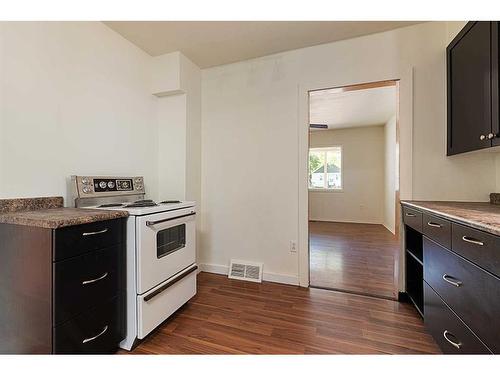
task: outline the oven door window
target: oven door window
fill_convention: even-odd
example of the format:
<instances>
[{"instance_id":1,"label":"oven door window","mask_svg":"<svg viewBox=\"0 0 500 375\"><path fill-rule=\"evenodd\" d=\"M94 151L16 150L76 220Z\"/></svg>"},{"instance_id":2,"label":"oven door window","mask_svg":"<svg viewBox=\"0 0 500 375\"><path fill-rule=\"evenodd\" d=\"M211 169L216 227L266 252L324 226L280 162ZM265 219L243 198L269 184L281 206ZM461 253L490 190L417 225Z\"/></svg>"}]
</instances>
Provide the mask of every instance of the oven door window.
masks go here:
<instances>
[{"instance_id":1,"label":"oven door window","mask_svg":"<svg viewBox=\"0 0 500 375\"><path fill-rule=\"evenodd\" d=\"M157 233L157 258L161 258L178 250L185 247L186 241L186 227L185 223L180 225L162 230Z\"/></svg>"}]
</instances>

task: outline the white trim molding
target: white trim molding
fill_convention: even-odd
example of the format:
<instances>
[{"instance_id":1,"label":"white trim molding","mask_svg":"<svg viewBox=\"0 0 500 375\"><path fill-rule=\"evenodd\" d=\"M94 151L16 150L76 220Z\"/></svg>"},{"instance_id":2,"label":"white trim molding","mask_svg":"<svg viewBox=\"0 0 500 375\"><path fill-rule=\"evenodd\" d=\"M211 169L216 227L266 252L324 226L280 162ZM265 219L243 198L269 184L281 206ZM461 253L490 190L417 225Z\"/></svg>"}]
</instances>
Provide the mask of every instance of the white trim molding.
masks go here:
<instances>
[{"instance_id":1,"label":"white trim molding","mask_svg":"<svg viewBox=\"0 0 500 375\"><path fill-rule=\"evenodd\" d=\"M297 89L298 111L297 123L298 145L298 233L298 270L300 286L309 287L309 238L308 221L309 213L308 200L309 196L308 175L309 133L309 91L314 90L348 86L363 83L399 80L399 132L400 148L398 152L400 162L399 167L399 180L400 200L413 198L413 104L413 70L413 66L409 65L399 70L398 68L393 74L387 75L359 76L359 79L347 81L332 80L327 77L321 76L308 82L298 84ZM401 291L404 268L401 263L405 260L402 247L400 251L399 284Z\"/></svg>"},{"instance_id":2,"label":"white trim molding","mask_svg":"<svg viewBox=\"0 0 500 375\"><path fill-rule=\"evenodd\" d=\"M273 273L269 273L263 272L263 280L265 281L278 283L290 285L299 285L299 277L295 275L286 275ZM206 264L202 263L198 265L201 272L216 273L214 274L228 275L229 270L229 266L222 265L218 264Z\"/></svg>"}]
</instances>

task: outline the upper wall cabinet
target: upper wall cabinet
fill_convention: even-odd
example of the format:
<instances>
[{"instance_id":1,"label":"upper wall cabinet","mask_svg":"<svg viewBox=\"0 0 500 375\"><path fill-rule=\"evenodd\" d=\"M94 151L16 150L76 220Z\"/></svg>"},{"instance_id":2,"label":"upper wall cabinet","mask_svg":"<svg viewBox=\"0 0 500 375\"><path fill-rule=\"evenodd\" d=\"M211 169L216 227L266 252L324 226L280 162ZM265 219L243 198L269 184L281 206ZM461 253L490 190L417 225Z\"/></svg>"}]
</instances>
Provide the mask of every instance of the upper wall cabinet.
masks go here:
<instances>
[{"instance_id":1,"label":"upper wall cabinet","mask_svg":"<svg viewBox=\"0 0 500 375\"><path fill-rule=\"evenodd\" d=\"M500 145L499 113L498 76L499 54L498 22L469 22L447 47L447 155L453 155Z\"/></svg>"}]
</instances>

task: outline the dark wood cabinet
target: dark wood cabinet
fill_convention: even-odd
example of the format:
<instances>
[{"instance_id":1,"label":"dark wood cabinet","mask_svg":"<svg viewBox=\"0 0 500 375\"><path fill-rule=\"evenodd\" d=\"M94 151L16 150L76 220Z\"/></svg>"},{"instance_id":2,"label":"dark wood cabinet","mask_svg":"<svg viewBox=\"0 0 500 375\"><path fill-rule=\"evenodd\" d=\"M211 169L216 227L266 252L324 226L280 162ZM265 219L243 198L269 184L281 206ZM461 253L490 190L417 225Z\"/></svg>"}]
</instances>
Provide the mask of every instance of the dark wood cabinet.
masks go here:
<instances>
[{"instance_id":1,"label":"dark wood cabinet","mask_svg":"<svg viewBox=\"0 0 500 375\"><path fill-rule=\"evenodd\" d=\"M423 224L422 233L429 238L442 245L450 249L451 243L451 223L448 221L440 218L433 215L427 214L423 214Z\"/></svg>"},{"instance_id":2,"label":"dark wood cabinet","mask_svg":"<svg viewBox=\"0 0 500 375\"><path fill-rule=\"evenodd\" d=\"M453 223L452 228L452 248L454 252L465 257L470 261L490 272L500 278L500 257L498 253L500 249L500 237L458 224Z\"/></svg>"},{"instance_id":3,"label":"dark wood cabinet","mask_svg":"<svg viewBox=\"0 0 500 375\"><path fill-rule=\"evenodd\" d=\"M422 219L423 221L422 213L416 210L407 207L403 207L403 219L406 225L420 232L422 231Z\"/></svg>"},{"instance_id":4,"label":"dark wood cabinet","mask_svg":"<svg viewBox=\"0 0 500 375\"><path fill-rule=\"evenodd\" d=\"M417 213L418 216L411 215L409 216L404 215L405 227L405 263L406 285L406 291L409 298L419 313L423 316L424 314L423 276L423 250L422 237L421 233L413 229L416 217L422 218L422 214L412 209L411 213ZM405 213L409 212L405 209Z\"/></svg>"},{"instance_id":5,"label":"dark wood cabinet","mask_svg":"<svg viewBox=\"0 0 500 375\"><path fill-rule=\"evenodd\" d=\"M93 250L102 249L122 242L124 227L121 219L115 219L113 220L99 221L85 224L60 228L54 231L53 250L53 256L55 261L57 261L79 255Z\"/></svg>"},{"instance_id":6,"label":"dark wood cabinet","mask_svg":"<svg viewBox=\"0 0 500 375\"><path fill-rule=\"evenodd\" d=\"M498 22L469 22L452 41L447 48L447 155L453 155L488 148L500 144L499 134L498 67L499 62L498 49Z\"/></svg>"},{"instance_id":7,"label":"dark wood cabinet","mask_svg":"<svg viewBox=\"0 0 500 375\"><path fill-rule=\"evenodd\" d=\"M107 353L111 353L116 350L117 345L123 338L123 331L122 324L120 320L121 310L121 304L117 296L97 306L58 326L54 327L53 332L53 344L54 352L58 354L70 354L79 353L84 354Z\"/></svg>"},{"instance_id":8,"label":"dark wood cabinet","mask_svg":"<svg viewBox=\"0 0 500 375\"><path fill-rule=\"evenodd\" d=\"M125 219L115 219L54 229L8 224L0 224L2 259L0 263L0 317L0 353L24 354L75 353L108 353L116 350L125 333L125 302L126 268Z\"/></svg>"},{"instance_id":9,"label":"dark wood cabinet","mask_svg":"<svg viewBox=\"0 0 500 375\"><path fill-rule=\"evenodd\" d=\"M481 341L460 319L443 301L435 291L424 281L424 289L425 309L426 313L425 320L425 326L431 333L442 350L446 354L492 354L489 350Z\"/></svg>"},{"instance_id":10,"label":"dark wood cabinet","mask_svg":"<svg viewBox=\"0 0 500 375\"><path fill-rule=\"evenodd\" d=\"M122 266L120 267L123 257L121 253L123 249L119 244L110 247L54 263L53 268L53 296L54 312L53 316L54 326L62 323L93 307L101 302L115 297L122 286L120 281L124 278Z\"/></svg>"},{"instance_id":11,"label":"dark wood cabinet","mask_svg":"<svg viewBox=\"0 0 500 375\"><path fill-rule=\"evenodd\" d=\"M498 275L498 266L500 262L500 255L498 248L500 237L456 222L452 220L413 206L408 207L403 202L403 212L413 212L412 216L403 215L405 233L406 277L406 292L417 309L423 316L426 326L444 352L461 354L500 353L500 324L497 317L500 313L500 279ZM422 230L418 232L415 228L415 217L422 217Z\"/></svg>"},{"instance_id":12,"label":"dark wood cabinet","mask_svg":"<svg viewBox=\"0 0 500 375\"><path fill-rule=\"evenodd\" d=\"M484 322L495 322L500 311L500 304L499 293L500 279L492 275L451 251L424 237L424 280L434 290L471 330L475 332L493 352L500 353L500 342L498 338L499 331L494 329L494 325L484 324Z\"/></svg>"}]
</instances>

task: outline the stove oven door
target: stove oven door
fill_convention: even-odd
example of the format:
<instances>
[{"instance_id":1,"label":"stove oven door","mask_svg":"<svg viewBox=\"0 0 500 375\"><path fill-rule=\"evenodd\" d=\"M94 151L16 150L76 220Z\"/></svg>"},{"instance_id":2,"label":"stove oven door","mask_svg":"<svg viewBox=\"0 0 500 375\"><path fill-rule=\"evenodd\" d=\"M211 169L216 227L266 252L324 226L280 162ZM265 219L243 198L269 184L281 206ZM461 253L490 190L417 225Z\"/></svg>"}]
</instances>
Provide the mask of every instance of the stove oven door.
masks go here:
<instances>
[{"instance_id":1,"label":"stove oven door","mask_svg":"<svg viewBox=\"0 0 500 375\"><path fill-rule=\"evenodd\" d=\"M137 278L137 286L138 294L142 294L178 273L194 263L196 254L195 245L195 208L189 208L137 217L136 224Z\"/></svg>"}]
</instances>

